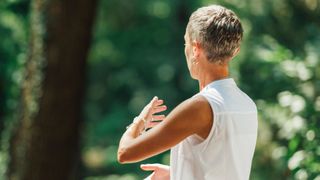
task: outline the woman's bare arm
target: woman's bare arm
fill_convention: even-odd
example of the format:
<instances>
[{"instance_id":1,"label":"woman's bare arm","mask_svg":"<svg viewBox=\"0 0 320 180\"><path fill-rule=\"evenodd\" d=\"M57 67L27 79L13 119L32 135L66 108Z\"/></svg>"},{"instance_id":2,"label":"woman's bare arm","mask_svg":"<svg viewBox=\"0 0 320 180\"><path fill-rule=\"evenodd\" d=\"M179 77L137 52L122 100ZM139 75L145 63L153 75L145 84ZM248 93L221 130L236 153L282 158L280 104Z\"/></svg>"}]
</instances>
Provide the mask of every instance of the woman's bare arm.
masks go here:
<instances>
[{"instance_id":1,"label":"woman's bare arm","mask_svg":"<svg viewBox=\"0 0 320 180\"><path fill-rule=\"evenodd\" d=\"M187 137L193 134L198 134L203 137L206 138L210 131L213 121L213 117L211 108L206 99L201 96L196 96L185 101L176 107L161 123L142 135L138 136L140 130L143 122L136 123L129 128L123 135L119 143L118 156L119 163L128 163L137 162L153 156L165 151L176 145Z\"/></svg>"}]
</instances>

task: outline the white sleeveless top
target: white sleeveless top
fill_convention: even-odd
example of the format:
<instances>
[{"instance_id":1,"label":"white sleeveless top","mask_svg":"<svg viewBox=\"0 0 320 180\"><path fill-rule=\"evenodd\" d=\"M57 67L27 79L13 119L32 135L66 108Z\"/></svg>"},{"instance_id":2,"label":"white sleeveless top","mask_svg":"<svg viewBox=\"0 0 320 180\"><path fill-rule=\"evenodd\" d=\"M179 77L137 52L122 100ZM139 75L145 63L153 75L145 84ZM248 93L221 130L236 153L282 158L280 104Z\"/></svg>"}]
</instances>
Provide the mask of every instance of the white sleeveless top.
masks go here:
<instances>
[{"instance_id":1,"label":"white sleeveless top","mask_svg":"<svg viewBox=\"0 0 320 180\"><path fill-rule=\"evenodd\" d=\"M214 115L214 121L208 137L204 140L199 135L192 135L188 137L171 149L170 162L170 172L171 180L248 180L249 178L252 160L256 143L258 122L257 119L257 109L255 103L243 92L239 89L233 79L231 78L215 81L206 86L202 91L194 96L200 95L206 98L210 105Z\"/></svg>"}]
</instances>

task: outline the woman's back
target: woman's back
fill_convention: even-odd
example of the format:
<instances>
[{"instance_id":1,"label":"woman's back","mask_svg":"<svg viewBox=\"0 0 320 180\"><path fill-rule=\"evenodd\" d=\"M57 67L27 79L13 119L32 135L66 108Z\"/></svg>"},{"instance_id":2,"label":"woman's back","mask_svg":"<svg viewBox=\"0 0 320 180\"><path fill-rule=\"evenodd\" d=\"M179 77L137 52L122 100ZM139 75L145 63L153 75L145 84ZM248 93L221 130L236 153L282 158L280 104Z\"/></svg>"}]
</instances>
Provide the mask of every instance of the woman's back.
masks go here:
<instances>
[{"instance_id":1,"label":"woman's back","mask_svg":"<svg viewBox=\"0 0 320 180\"><path fill-rule=\"evenodd\" d=\"M257 119L257 111L256 106L250 98L237 87L233 79L225 79L223 80L215 81L206 86L201 92L196 95L200 95L206 98L210 105L213 111L213 125L209 134L205 140L196 135L192 135L171 149L171 179L176 180L200 180L205 179L210 180L214 179L231 180L245 180L249 179L251 164L256 142L258 122Z\"/></svg>"}]
</instances>

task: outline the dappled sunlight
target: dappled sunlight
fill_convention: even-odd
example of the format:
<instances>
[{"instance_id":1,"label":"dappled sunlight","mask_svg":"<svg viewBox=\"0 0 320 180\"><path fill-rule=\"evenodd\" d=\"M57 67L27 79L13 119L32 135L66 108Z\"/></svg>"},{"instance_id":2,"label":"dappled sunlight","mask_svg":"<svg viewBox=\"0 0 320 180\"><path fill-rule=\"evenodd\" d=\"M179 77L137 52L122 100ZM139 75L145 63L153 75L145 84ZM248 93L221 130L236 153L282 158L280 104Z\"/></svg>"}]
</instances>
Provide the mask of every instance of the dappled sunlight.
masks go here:
<instances>
[{"instance_id":1,"label":"dappled sunlight","mask_svg":"<svg viewBox=\"0 0 320 180\"><path fill-rule=\"evenodd\" d=\"M104 164L105 158L105 153L104 149L100 148L91 148L87 150L83 153L83 159L82 157L85 166L86 166L93 169L102 168Z\"/></svg>"},{"instance_id":2,"label":"dappled sunlight","mask_svg":"<svg viewBox=\"0 0 320 180\"><path fill-rule=\"evenodd\" d=\"M152 15L159 18L167 18L169 16L171 9L169 5L166 1L162 1L157 0L153 1L150 1L147 8L148 12Z\"/></svg>"}]
</instances>

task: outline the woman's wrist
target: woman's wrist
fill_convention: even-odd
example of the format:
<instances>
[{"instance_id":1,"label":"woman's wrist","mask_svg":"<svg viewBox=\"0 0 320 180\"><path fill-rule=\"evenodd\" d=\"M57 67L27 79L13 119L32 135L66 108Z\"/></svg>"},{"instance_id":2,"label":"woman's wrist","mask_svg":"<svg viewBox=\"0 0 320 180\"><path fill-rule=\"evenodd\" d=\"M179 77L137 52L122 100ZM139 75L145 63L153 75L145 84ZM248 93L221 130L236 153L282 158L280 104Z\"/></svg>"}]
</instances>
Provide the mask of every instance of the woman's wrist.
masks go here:
<instances>
[{"instance_id":1,"label":"woman's wrist","mask_svg":"<svg viewBox=\"0 0 320 180\"><path fill-rule=\"evenodd\" d=\"M143 133L146 127L146 124L147 122L145 118L142 118L138 116L134 118L133 122L129 125L128 124L127 129L132 129L136 132L138 133L133 133L137 136L141 134L142 134L142 131Z\"/></svg>"},{"instance_id":2,"label":"woman's wrist","mask_svg":"<svg viewBox=\"0 0 320 180\"><path fill-rule=\"evenodd\" d=\"M146 126L146 122L147 122L145 118L142 118L138 116L139 117L137 117L133 120L136 121L138 127L139 133L140 134L145 130Z\"/></svg>"}]
</instances>

